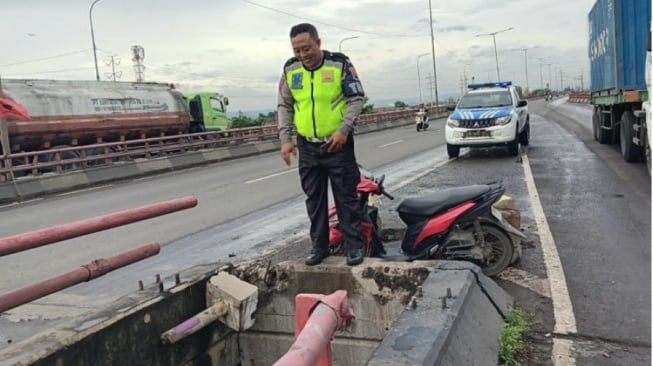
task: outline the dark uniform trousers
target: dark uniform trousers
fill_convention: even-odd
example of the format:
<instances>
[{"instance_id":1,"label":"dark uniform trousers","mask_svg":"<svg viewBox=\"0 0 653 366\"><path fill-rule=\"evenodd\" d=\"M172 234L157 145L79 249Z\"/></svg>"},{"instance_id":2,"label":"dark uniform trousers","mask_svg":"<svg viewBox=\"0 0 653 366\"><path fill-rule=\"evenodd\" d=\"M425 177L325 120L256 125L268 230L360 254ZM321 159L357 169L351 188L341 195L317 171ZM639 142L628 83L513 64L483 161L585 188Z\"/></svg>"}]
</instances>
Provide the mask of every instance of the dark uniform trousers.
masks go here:
<instances>
[{"instance_id":1,"label":"dark uniform trousers","mask_svg":"<svg viewBox=\"0 0 653 366\"><path fill-rule=\"evenodd\" d=\"M330 153L320 147L320 143L309 142L301 136L297 136L297 145L299 153L299 172L302 188L306 195L306 204L307 212L311 222L310 235L314 251L318 251L324 253L328 252L329 231L328 214L328 182L330 181L339 221L339 226L344 238L346 250L363 249L363 241L361 233L362 210L359 206L356 188L360 180L360 174L355 157L353 135L350 134L345 145L338 151Z\"/></svg>"}]
</instances>

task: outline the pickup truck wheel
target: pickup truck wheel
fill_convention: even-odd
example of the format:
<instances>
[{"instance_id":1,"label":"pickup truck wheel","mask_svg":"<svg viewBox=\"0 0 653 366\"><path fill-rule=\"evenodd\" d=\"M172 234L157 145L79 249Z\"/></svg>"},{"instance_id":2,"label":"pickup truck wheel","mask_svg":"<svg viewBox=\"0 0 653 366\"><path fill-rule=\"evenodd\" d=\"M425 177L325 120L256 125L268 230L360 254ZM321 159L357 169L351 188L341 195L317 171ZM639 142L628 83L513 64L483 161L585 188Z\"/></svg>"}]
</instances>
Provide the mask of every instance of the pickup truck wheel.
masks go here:
<instances>
[{"instance_id":1,"label":"pickup truck wheel","mask_svg":"<svg viewBox=\"0 0 653 366\"><path fill-rule=\"evenodd\" d=\"M626 162L636 162L642 155L642 148L634 144L633 138L635 134L634 131L635 118L632 111L626 111L622 114L620 128L620 143L622 156Z\"/></svg>"},{"instance_id":2,"label":"pickup truck wheel","mask_svg":"<svg viewBox=\"0 0 653 366\"><path fill-rule=\"evenodd\" d=\"M528 119L527 120L523 130L520 134L519 141L520 144L524 146L528 146L529 145L530 133L530 123Z\"/></svg>"},{"instance_id":3,"label":"pickup truck wheel","mask_svg":"<svg viewBox=\"0 0 653 366\"><path fill-rule=\"evenodd\" d=\"M518 155L519 153L519 145L520 135L518 132L518 128L517 126L516 134L514 140L508 143L508 151L509 155L514 156Z\"/></svg>"},{"instance_id":4,"label":"pickup truck wheel","mask_svg":"<svg viewBox=\"0 0 653 366\"><path fill-rule=\"evenodd\" d=\"M458 157L460 152L460 148L459 146L447 144L447 149L448 155L450 158L454 158Z\"/></svg>"}]
</instances>

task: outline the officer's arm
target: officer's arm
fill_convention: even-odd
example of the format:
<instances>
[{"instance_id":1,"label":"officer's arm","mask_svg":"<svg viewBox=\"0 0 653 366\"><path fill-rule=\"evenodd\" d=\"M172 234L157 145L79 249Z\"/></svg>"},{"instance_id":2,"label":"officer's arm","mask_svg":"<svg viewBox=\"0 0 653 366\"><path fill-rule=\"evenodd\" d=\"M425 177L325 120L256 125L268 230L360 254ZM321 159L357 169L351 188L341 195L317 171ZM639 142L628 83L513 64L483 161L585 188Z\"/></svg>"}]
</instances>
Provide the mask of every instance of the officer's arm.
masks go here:
<instances>
[{"instance_id":1,"label":"officer's arm","mask_svg":"<svg viewBox=\"0 0 653 366\"><path fill-rule=\"evenodd\" d=\"M279 136L281 144L292 142L292 135L294 128L293 120L294 114L294 107L293 109L294 101L292 95L288 87L285 77L285 72L281 77L278 90L278 97L277 112Z\"/></svg>"},{"instance_id":2,"label":"officer's arm","mask_svg":"<svg viewBox=\"0 0 653 366\"><path fill-rule=\"evenodd\" d=\"M353 65L348 59L344 66L342 84L343 93L346 99L347 108L341 125L338 130L346 136L352 131L356 120L361 113L365 102L365 95L364 90Z\"/></svg>"}]
</instances>

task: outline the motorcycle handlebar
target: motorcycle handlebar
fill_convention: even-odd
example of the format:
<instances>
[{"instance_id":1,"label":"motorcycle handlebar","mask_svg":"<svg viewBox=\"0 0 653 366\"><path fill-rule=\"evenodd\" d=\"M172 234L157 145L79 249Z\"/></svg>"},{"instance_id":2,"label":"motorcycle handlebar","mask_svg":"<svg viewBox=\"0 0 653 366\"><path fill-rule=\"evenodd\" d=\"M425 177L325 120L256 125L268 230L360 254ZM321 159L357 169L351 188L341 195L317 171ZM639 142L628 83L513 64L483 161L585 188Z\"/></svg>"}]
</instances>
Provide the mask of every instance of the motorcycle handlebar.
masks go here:
<instances>
[{"instance_id":1,"label":"motorcycle handlebar","mask_svg":"<svg viewBox=\"0 0 653 366\"><path fill-rule=\"evenodd\" d=\"M391 200L394 200L394 197L390 194L385 191L383 191L382 194Z\"/></svg>"}]
</instances>

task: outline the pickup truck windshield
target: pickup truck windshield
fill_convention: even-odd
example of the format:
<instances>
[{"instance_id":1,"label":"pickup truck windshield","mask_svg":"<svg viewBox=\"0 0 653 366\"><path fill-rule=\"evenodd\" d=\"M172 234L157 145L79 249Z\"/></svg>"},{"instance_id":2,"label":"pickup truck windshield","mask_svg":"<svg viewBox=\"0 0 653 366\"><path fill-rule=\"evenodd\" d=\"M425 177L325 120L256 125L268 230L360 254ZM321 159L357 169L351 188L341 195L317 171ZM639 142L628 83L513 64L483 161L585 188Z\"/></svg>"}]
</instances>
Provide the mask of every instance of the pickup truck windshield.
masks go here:
<instances>
[{"instance_id":1,"label":"pickup truck windshield","mask_svg":"<svg viewBox=\"0 0 653 366\"><path fill-rule=\"evenodd\" d=\"M457 108L469 109L467 108L483 108L507 106L512 105L512 99L508 90L499 90L498 91L467 94L462 97Z\"/></svg>"}]
</instances>

